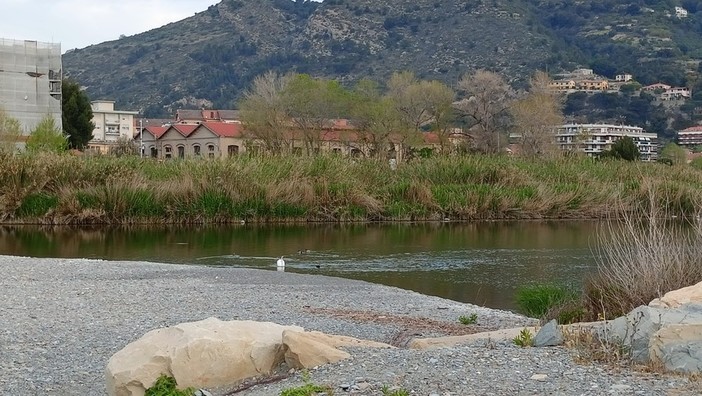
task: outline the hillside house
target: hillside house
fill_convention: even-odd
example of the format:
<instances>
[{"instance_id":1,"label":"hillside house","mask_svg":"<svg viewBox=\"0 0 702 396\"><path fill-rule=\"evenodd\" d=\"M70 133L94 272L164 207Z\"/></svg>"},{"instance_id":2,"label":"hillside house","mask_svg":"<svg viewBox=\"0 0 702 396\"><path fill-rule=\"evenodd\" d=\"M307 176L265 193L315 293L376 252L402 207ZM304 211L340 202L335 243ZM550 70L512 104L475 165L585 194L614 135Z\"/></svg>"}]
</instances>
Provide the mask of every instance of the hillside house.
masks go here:
<instances>
[{"instance_id":1,"label":"hillside house","mask_svg":"<svg viewBox=\"0 0 702 396\"><path fill-rule=\"evenodd\" d=\"M688 12L685 8L677 6L674 9L676 17L681 19L683 18L687 18L688 16Z\"/></svg>"},{"instance_id":2,"label":"hillside house","mask_svg":"<svg viewBox=\"0 0 702 396\"><path fill-rule=\"evenodd\" d=\"M684 147L690 150L694 147L698 146L702 146L702 126L693 126L680 131L676 131L676 141L679 146Z\"/></svg>"}]
</instances>

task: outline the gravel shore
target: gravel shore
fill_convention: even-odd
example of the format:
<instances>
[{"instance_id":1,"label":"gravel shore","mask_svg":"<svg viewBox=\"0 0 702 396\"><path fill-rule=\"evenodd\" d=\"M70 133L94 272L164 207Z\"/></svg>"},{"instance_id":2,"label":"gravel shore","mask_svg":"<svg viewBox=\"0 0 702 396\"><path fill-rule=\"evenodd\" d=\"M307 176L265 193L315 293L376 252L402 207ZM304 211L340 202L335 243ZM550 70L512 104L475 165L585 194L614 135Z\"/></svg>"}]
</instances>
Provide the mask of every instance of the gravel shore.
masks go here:
<instances>
[{"instance_id":1,"label":"gravel shore","mask_svg":"<svg viewBox=\"0 0 702 396\"><path fill-rule=\"evenodd\" d=\"M346 279L247 269L73 259L40 259L0 256L0 392L10 395L104 395L104 369L110 356L151 329L214 317L224 320L254 320L301 326L307 329L396 344L411 336L426 337L531 325L534 321L515 314L423 295L410 291ZM663 375L601 365L574 363L568 350L561 348L521 348L504 343L484 343L425 351L403 349L383 350L349 349L353 359L311 370L309 374L313 382L331 386L335 394L380 395L382 386L396 386L418 395L598 395L603 394L686 395L702 394L700 385L685 377ZM236 395L273 396L283 389L302 384L300 372L271 384L257 385ZM478 314L478 326L457 326L458 316Z\"/></svg>"}]
</instances>

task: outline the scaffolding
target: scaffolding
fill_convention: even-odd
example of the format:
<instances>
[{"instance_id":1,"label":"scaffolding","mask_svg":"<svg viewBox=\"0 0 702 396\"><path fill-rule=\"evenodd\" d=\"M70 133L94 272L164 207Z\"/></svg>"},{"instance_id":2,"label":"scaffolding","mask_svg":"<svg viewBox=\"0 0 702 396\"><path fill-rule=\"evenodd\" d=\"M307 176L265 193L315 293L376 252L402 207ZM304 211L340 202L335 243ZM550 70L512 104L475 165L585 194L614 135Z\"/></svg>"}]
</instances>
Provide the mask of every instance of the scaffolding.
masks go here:
<instances>
[{"instance_id":1,"label":"scaffolding","mask_svg":"<svg viewBox=\"0 0 702 396\"><path fill-rule=\"evenodd\" d=\"M61 87L62 77L61 48L59 43L44 43L35 41L4 39L0 38L0 109L4 110L6 114L18 120L23 128L23 135L27 136L43 118L48 115L54 118L57 126L61 128L61 103L62 91Z\"/></svg>"}]
</instances>

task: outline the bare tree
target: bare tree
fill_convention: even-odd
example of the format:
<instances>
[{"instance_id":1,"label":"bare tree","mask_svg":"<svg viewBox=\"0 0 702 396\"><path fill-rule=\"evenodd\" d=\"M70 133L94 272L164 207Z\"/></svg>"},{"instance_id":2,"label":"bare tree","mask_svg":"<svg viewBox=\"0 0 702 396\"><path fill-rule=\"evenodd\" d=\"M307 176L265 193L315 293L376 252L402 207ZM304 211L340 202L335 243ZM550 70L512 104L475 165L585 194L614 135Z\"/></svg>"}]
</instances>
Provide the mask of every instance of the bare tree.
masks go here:
<instances>
[{"instance_id":1,"label":"bare tree","mask_svg":"<svg viewBox=\"0 0 702 396\"><path fill-rule=\"evenodd\" d=\"M563 101L559 93L549 89L550 79L545 72L537 72L531 79L529 92L523 97L514 102L511 109L511 113L513 117L515 134L518 138L518 143L520 147L520 154L533 157L554 154L558 149L555 139L556 127L564 122L564 117L562 111Z\"/></svg>"},{"instance_id":2,"label":"bare tree","mask_svg":"<svg viewBox=\"0 0 702 396\"><path fill-rule=\"evenodd\" d=\"M274 72L268 72L255 78L250 90L244 93L243 98L239 104L242 122L248 139L259 141L265 150L272 153L280 153L288 146L285 135L288 123L283 94L292 77L288 75L280 75Z\"/></svg>"},{"instance_id":3,"label":"bare tree","mask_svg":"<svg viewBox=\"0 0 702 396\"><path fill-rule=\"evenodd\" d=\"M499 152L506 144L506 138L501 136L506 134L510 121L509 110L515 95L513 90L500 75L489 71L479 70L472 74L466 75L458 82L458 87L465 98L455 104L455 108L464 119L472 133L477 149L484 152Z\"/></svg>"}]
</instances>

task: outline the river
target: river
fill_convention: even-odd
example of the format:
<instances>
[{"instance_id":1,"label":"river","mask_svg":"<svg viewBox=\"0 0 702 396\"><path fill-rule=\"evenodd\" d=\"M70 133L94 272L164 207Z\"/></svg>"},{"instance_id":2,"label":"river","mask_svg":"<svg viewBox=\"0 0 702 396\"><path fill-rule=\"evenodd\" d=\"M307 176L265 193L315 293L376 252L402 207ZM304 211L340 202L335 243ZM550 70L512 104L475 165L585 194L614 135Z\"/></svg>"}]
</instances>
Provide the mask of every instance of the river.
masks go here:
<instances>
[{"instance_id":1,"label":"river","mask_svg":"<svg viewBox=\"0 0 702 396\"><path fill-rule=\"evenodd\" d=\"M276 259L284 255L286 271L359 279L417 291L421 293L495 308L515 310L514 293L518 287L535 282L550 282L580 287L585 276L596 268L594 245L600 223L587 221L566 221L562 222L508 222L393 224L317 224L274 226L252 225L184 227L94 227L86 228L66 227L0 226L0 254L38 257L89 258L112 260L136 260L197 265L249 267L276 271Z\"/></svg>"}]
</instances>

